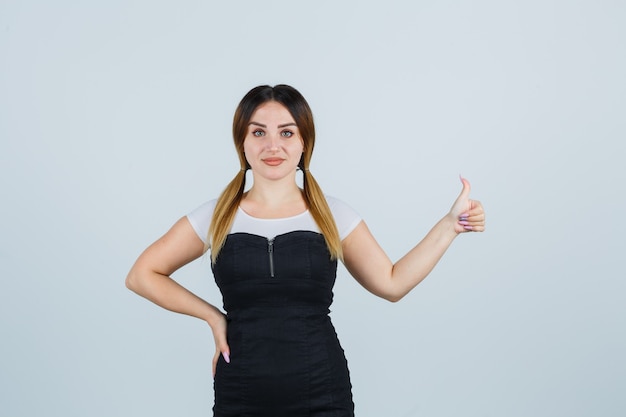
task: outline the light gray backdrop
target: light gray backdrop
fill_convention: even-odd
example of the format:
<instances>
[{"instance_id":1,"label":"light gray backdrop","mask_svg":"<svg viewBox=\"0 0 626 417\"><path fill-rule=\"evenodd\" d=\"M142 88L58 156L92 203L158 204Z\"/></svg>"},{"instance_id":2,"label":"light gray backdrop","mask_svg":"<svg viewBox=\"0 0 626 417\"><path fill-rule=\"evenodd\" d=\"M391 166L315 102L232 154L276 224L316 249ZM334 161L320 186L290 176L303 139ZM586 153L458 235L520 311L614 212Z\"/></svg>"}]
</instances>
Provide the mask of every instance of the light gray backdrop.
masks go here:
<instances>
[{"instance_id":1,"label":"light gray backdrop","mask_svg":"<svg viewBox=\"0 0 626 417\"><path fill-rule=\"evenodd\" d=\"M626 411L624 227L626 100L626 9L623 1L294 1L0 1L0 328L0 415L5 416L211 416L213 339L205 323L164 311L124 289L124 277L137 255L181 216L219 193L239 168L229 133L234 108L244 93L257 84L291 83L309 99L317 120L318 142L311 169L327 193L347 201L362 215L392 259L400 258L446 212L460 190L459 173L473 181L473 197L482 200L488 212L488 232L459 237L432 275L400 303L391 304L369 295L340 268L332 315L349 361L358 416L622 416ZM178 272L174 277L218 306L221 301L205 258Z\"/></svg>"}]
</instances>

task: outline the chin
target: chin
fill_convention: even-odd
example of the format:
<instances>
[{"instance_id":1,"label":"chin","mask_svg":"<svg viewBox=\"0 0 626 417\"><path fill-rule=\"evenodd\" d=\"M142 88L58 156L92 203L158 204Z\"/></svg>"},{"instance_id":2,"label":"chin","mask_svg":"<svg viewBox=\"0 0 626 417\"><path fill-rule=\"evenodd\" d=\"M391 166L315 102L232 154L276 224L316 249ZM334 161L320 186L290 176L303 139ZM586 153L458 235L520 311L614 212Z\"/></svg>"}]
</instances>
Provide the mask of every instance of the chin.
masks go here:
<instances>
[{"instance_id":1,"label":"chin","mask_svg":"<svg viewBox=\"0 0 626 417\"><path fill-rule=\"evenodd\" d=\"M293 177L295 181L296 170L294 169L290 170L286 169L279 169L283 167L271 167L256 172L258 176L270 180L281 180L287 177Z\"/></svg>"}]
</instances>

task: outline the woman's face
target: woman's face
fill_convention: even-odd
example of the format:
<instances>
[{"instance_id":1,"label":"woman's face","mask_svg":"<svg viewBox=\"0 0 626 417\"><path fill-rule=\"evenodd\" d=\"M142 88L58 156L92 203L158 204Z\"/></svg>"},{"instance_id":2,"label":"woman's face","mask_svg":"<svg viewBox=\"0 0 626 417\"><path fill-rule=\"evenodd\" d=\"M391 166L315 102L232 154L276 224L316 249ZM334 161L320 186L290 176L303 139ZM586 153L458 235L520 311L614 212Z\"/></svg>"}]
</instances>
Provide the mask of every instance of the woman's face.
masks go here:
<instances>
[{"instance_id":1,"label":"woman's face","mask_svg":"<svg viewBox=\"0 0 626 417\"><path fill-rule=\"evenodd\" d=\"M270 101L259 106L252 115L243 145L246 159L252 170L254 175L271 180L278 180L294 174L303 153L303 142L296 124L286 107L276 101Z\"/></svg>"}]
</instances>

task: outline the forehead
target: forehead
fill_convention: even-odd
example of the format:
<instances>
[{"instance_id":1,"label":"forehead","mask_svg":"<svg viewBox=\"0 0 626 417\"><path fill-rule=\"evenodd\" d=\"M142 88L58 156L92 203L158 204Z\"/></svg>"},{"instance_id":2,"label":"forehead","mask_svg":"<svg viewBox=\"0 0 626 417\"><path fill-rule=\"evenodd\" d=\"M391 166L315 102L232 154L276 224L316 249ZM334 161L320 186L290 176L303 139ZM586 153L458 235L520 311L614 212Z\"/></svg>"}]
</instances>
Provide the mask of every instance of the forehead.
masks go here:
<instances>
[{"instance_id":1,"label":"forehead","mask_svg":"<svg viewBox=\"0 0 626 417\"><path fill-rule=\"evenodd\" d=\"M253 113L251 118L251 122L264 120L267 121L275 121L278 123L295 123L295 121L288 109L283 105L275 101L270 101L264 103L257 107Z\"/></svg>"}]
</instances>

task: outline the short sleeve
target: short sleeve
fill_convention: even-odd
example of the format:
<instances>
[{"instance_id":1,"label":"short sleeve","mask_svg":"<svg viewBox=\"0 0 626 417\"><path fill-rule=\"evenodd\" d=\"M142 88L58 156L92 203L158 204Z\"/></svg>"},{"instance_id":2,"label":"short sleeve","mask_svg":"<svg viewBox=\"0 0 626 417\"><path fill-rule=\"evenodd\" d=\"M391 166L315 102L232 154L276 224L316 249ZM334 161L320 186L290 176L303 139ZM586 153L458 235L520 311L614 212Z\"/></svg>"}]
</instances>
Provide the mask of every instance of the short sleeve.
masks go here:
<instances>
[{"instance_id":1,"label":"short sleeve","mask_svg":"<svg viewBox=\"0 0 626 417\"><path fill-rule=\"evenodd\" d=\"M207 243L208 232L217 200L212 200L203 204L191 212L186 216L197 235L206 245Z\"/></svg>"},{"instance_id":2,"label":"short sleeve","mask_svg":"<svg viewBox=\"0 0 626 417\"><path fill-rule=\"evenodd\" d=\"M330 196L326 196L326 200L333 215L339 234L341 240L345 239L356 227L362 219L360 215L351 207L347 204L340 200Z\"/></svg>"}]
</instances>

